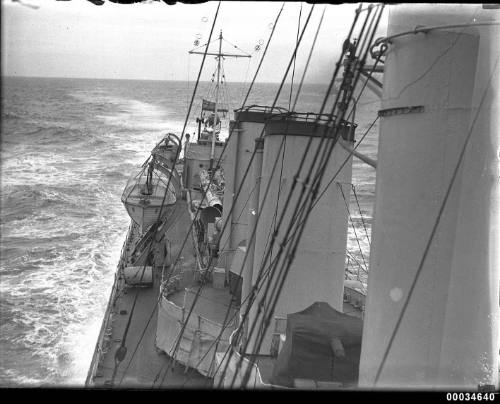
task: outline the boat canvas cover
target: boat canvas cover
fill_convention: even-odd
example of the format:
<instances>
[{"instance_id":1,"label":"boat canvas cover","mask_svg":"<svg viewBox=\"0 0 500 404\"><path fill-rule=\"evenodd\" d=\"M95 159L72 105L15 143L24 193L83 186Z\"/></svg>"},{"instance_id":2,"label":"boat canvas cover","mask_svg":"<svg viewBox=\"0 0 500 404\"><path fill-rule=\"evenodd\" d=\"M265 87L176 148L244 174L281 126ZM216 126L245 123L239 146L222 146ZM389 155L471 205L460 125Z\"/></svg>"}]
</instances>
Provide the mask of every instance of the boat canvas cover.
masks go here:
<instances>
[{"instance_id":1,"label":"boat canvas cover","mask_svg":"<svg viewBox=\"0 0 500 404\"><path fill-rule=\"evenodd\" d=\"M310 379L316 381L340 382L346 384L357 384L361 348L362 320L336 311L326 302L317 302L300 312L287 315L286 340L279 354L273 370L272 383L278 385L293 387L295 379ZM338 348L338 340L342 344L345 356L334 353L334 348Z\"/></svg>"}]
</instances>

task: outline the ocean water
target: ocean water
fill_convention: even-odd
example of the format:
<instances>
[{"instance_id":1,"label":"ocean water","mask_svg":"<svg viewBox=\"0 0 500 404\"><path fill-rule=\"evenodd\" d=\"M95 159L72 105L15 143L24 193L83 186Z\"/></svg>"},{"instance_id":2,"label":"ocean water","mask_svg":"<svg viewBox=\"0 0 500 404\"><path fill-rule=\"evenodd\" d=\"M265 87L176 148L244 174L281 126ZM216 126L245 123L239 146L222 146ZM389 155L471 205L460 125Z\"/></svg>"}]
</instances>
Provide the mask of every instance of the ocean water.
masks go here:
<instances>
[{"instance_id":1,"label":"ocean water","mask_svg":"<svg viewBox=\"0 0 500 404\"><path fill-rule=\"evenodd\" d=\"M147 81L37 78L7 78L2 79L0 239L0 386L32 385L83 385L97 338L129 220L120 200L121 193L129 176L144 162L153 146L169 131L180 133L194 83ZM365 221L369 236L374 196L375 170L354 159L353 179L362 214L354 198L349 203L354 226L349 228L348 251L356 262L368 262L369 245L361 218ZM367 91L357 107L358 139L376 117L379 101ZM296 111L318 112L326 89L323 85L304 85ZM271 105L278 88L278 84L256 84L247 104ZM378 128L376 124L358 150L376 158ZM239 107L248 84L230 84L230 110ZM288 107L289 86L285 88L278 105ZM208 89L208 83L202 83L198 93L201 97ZM353 264L352 277L358 277L357 264ZM198 102L191 113L194 117L200 107ZM360 238L360 251L355 234ZM191 133L196 129L191 125L188 129ZM361 270L361 279L367 279Z\"/></svg>"}]
</instances>

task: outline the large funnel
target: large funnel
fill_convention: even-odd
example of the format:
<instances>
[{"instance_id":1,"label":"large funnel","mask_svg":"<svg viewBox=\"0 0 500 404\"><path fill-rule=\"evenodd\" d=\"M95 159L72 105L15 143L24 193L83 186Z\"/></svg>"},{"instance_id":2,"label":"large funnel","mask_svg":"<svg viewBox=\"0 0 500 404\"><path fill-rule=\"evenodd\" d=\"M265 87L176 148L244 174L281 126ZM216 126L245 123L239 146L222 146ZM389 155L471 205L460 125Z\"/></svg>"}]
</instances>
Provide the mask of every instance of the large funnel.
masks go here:
<instances>
[{"instance_id":1,"label":"large funnel","mask_svg":"<svg viewBox=\"0 0 500 404\"><path fill-rule=\"evenodd\" d=\"M387 36L408 32L390 40L386 59L380 129L374 222L360 371L360 387L475 389L481 384L496 384L498 376L499 256L499 151L500 116L498 96L499 78L498 58L500 47L498 26L442 27L457 24L470 24L499 19L499 10L485 10L479 5L403 5L392 8ZM440 211L456 167L457 172L444 208ZM423 26L440 28L418 33L413 30ZM469 135L470 139L462 159L461 154ZM410 295L417 272L418 278Z\"/></svg>"},{"instance_id":2,"label":"large funnel","mask_svg":"<svg viewBox=\"0 0 500 404\"><path fill-rule=\"evenodd\" d=\"M252 181L253 164L248 168L255 145L255 139L262 136L266 121L271 117L282 112L282 109L273 108L262 106L252 106L235 111L235 121L231 122L231 135L227 145L224 169L226 182L223 211L223 222L228 221L220 242L221 251L226 259L226 268L230 267L234 253L237 249L247 238L248 216L248 202L255 185ZM236 195L241 185L240 196ZM247 168L248 173L243 181Z\"/></svg>"},{"instance_id":3,"label":"large funnel","mask_svg":"<svg viewBox=\"0 0 500 404\"><path fill-rule=\"evenodd\" d=\"M347 213L340 186L344 187L344 195L349 199L352 170L352 158L346 150L337 144L329 158L325 175L320 187L321 191L326 190L312 211L298 246L295 258L277 303L273 320L266 334L260 353L269 355L272 337L275 330L275 319L285 318L289 314L303 310L318 300L326 302L338 311L343 312L343 288L345 273L345 255L347 240ZM259 207L261 216L258 223L256 235L253 274L253 283L257 279L262 265L267 268L269 261L263 264L263 258L271 240L271 235L280 216L286 199L309 140L312 139L311 149L306 158L300 176L304 178L309 168L318 157L314 156L327 124L320 120L315 131L316 114L284 114L269 121L266 126L265 135ZM353 144L353 126L343 124L340 128L327 128L327 136L331 139L338 132L349 145ZM289 208L286 212L277 237L278 242L284 242L286 229L294 212ZM294 207L298 199L300 191L300 186L294 190L289 207ZM255 319L255 310L251 310L250 325ZM271 256L275 258L278 248L276 244ZM336 172L338 173L334 181L327 185ZM269 193L264 201L266 190L270 182ZM257 300L261 299L263 287Z\"/></svg>"}]
</instances>

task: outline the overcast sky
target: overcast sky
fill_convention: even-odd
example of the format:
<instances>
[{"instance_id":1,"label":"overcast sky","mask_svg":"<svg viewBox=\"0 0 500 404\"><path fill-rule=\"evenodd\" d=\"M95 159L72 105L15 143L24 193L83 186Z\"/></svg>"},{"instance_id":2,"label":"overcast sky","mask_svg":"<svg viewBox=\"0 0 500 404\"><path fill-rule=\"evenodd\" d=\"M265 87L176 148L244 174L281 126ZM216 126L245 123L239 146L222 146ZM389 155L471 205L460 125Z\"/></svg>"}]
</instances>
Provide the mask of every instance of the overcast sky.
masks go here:
<instances>
[{"instance_id":1,"label":"overcast sky","mask_svg":"<svg viewBox=\"0 0 500 404\"><path fill-rule=\"evenodd\" d=\"M201 4L176 4L172 6L152 1L140 4L124 5L107 2L102 6L96 6L85 0L62 1L48 0L2 0L2 74L8 76L69 77L133 79L176 80L195 80L202 56L188 55L188 51L195 47L194 42L199 36L201 45L207 41L217 5L212 1ZM229 59L225 63L227 81L244 81L255 71L264 45L258 53L254 50L257 43L267 41L271 31L270 27L281 7L282 2L248 2L222 1L214 37L222 29L227 40L254 56L250 59ZM346 3L339 5L327 5L325 18L308 75L308 82L322 82L330 75L333 62L338 56L342 41L346 36L354 16L355 4ZM293 50L301 2L287 2L278 25L258 81L279 82ZM304 46L299 49L297 67L299 73L311 45L324 5L317 4L303 40ZM311 7L310 3L302 3L302 25ZM202 79L208 79L213 71L214 63L209 63ZM238 52L225 42L222 50Z\"/></svg>"}]
</instances>

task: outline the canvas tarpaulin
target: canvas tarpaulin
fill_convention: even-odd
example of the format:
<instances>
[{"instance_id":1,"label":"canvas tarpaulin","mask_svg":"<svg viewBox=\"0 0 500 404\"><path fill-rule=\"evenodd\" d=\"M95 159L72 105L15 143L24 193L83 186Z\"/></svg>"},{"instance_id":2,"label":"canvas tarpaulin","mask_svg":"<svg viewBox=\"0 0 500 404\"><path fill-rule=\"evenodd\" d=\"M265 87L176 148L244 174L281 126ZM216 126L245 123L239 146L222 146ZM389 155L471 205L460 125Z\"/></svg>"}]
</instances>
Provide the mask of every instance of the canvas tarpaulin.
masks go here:
<instances>
[{"instance_id":1,"label":"canvas tarpaulin","mask_svg":"<svg viewBox=\"0 0 500 404\"><path fill-rule=\"evenodd\" d=\"M273 369L272 383L293 388L294 379L309 379L317 381L324 381L339 382L349 385L357 384L361 346L362 326L362 319L338 312L325 302L317 302L300 312L287 315L286 340Z\"/></svg>"}]
</instances>

